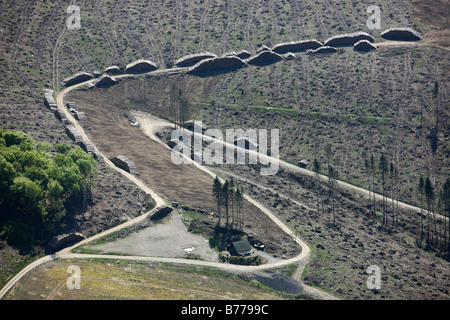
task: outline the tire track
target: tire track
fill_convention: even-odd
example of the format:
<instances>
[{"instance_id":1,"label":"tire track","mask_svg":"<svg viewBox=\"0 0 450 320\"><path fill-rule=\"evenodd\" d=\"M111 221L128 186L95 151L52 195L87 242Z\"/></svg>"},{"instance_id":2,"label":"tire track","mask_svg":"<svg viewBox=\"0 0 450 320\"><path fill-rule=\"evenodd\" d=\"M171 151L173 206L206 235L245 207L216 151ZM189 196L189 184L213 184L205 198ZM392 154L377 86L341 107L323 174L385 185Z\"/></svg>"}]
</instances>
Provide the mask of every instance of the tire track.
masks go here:
<instances>
[{"instance_id":1,"label":"tire track","mask_svg":"<svg viewBox=\"0 0 450 320\"><path fill-rule=\"evenodd\" d=\"M327 38L328 38L328 33L327 29L324 24L319 15L320 10L317 9L317 7L313 1L314 0L306 0L306 1L309 5L314 13L317 23L318 23L318 27L322 36L324 40Z\"/></svg>"},{"instance_id":2,"label":"tire track","mask_svg":"<svg viewBox=\"0 0 450 320\"><path fill-rule=\"evenodd\" d=\"M326 2L329 3L334 10L333 16L338 16L340 22L339 22L342 26L344 31L346 32L350 29L349 28L345 19L342 15L341 12L341 10L337 8L333 0Z\"/></svg>"},{"instance_id":3,"label":"tire track","mask_svg":"<svg viewBox=\"0 0 450 320\"><path fill-rule=\"evenodd\" d=\"M111 56L109 57L110 61L115 61L117 60L119 56L115 43L117 43L117 39L111 39L111 35L109 33L110 30L114 30L112 26L107 26L103 17L104 15L101 11L98 5L104 2L100 0L92 4L93 8L93 12L96 17L97 17L102 33L103 36L107 43L110 48L110 52Z\"/></svg>"},{"instance_id":4,"label":"tire track","mask_svg":"<svg viewBox=\"0 0 450 320\"><path fill-rule=\"evenodd\" d=\"M296 27L295 30L299 32L299 38L304 38L305 34L309 34L312 33L307 31L309 30L305 30L304 26L305 25L301 23L301 17L303 17L304 13L303 2L299 1L292 1L291 6L291 8L293 8L292 12L292 16L291 19L293 20Z\"/></svg>"},{"instance_id":5,"label":"tire track","mask_svg":"<svg viewBox=\"0 0 450 320\"><path fill-rule=\"evenodd\" d=\"M29 83L28 77L24 76L20 70L19 72L19 64L16 59L18 53L25 27L24 26L26 23L27 19L30 15L29 14L29 10L33 2L30 0L21 12L16 29L19 30L17 39L12 46L13 47L13 51L10 56L9 63L12 71L31 89L30 81Z\"/></svg>"},{"instance_id":6,"label":"tire track","mask_svg":"<svg viewBox=\"0 0 450 320\"><path fill-rule=\"evenodd\" d=\"M277 17L278 17L275 13L275 5L274 1L270 1L269 6L269 10L271 18L270 40L270 45L271 47L275 45L276 43L276 37Z\"/></svg>"},{"instance_id":7,"label":"tire track","mask_svg":"<svg viewBox=\"0 0 450 320\"><path fill-rule=\"evenodd\" d=\"M210 4L209 0L205 0L205 6L203 14L201 15L200 24L200 33L199 38L200 36L199 45L199 51L204 51L205 49L205 45L206 39L205 41L206 34L206 30L208 14L208 10L210 9Z\"/></svg>"},{"instance_id":8,"label":"tire track","mask_svg":"<svg viewBox=\"0 0 450 320\"><path fill-rule=\"evenodd\" d=\"M183 12L183 6L182 1L184 0L176 0L176 6L175 10L176 12L175 33L174 41L173 46L173 51L172 56L176 59L181 56L180 55L180 49L179 51L178 45L180 41L181 35L180 37L181 31L181 27Z\"/></svg>"},{"instance_id":9,"label":"tire track","mask_svg":"<svg viewBox=\"0 0 450 320\"><path fill-rule=\"evenodd\" d=\"M250 33L251 25L254 19L253 14L255 7L256 0L252 0L251 3L250 8L248 11L248 18L246 23L244 27L244 31L243 33L244 37L244 41L245 41L250 52L256 52L255 46L254 45L250 38Z\"/></svg>"},{"instance_id":10,"label":"tire track","mask_svg":"<svg viewBox=\"0 0 450 320\"><path fill-rule=\"evenodd\" d=\"M62 45L63 38L65 34L66 30L66 24L64 24L63 30L58 38L53 49L52 66L52 72L53 90L56 92L60 91L59 90L59 51Z\"/></svg>"},{"instance_id":11,"label":"tire track","mask_svg":"<svg viewBox=\"0 0 450 320\"><path fill-rule=\"evenodd\" d=\"M155 53L157 57L158 61L158 62L162 67L166 64L158 42L155 38L154 34L156 34L155 30L151 26L150 19L152 16L153 9L155 5L154 0L150 0L148 4L146 13L144 18L145 20L144 26L146 30L146 34L149 40L151 46L155 49Z\"/></svg>"},{"instance_id":12,"label":"tire track","mask_svg":"<svg viewBox=\"0 0 450 320\"><path fill-rule=\"evenodd\" d=\"M228 43L230 43L231 37L230 35L232 31L234 12L233 2L231 1L226 1L227 9L227 22L226 27L224 33L221 38L221 47L222 53L226 53L230 48L228 47Z\"/></svg>"},{"instance_id":13,"label":"tire track","mask_svg":"<svg viewBox=\"0 0 450 320\"><path fill-rule=\"evenodd\" d=\"M26 17L30 16L28 12L28 11L30 7L33 3L34 2L30 1L23 7L23 9L20 14L17 25L16 29L19 30L17 39L12 46L14 48L9 61L16 62L16 56L19 50L19 46L21 42L21 38L22 38L24 32L24 28Z\"/></svg>"}]
</instances>

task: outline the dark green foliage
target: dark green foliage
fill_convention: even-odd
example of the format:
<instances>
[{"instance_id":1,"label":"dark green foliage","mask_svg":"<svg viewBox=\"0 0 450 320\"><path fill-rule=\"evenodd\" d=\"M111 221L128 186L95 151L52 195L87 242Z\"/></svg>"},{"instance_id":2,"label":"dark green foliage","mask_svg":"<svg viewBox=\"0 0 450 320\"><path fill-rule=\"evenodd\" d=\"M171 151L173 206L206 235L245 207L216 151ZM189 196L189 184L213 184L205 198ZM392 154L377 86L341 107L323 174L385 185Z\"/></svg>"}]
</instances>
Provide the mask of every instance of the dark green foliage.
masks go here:
<instances>
[{"instance_id":1,"label":"dark green foliage","mask_svg":"<svg viewBox=\"0 0 450 320\"><path fill-rule=\"evenodd\" d=\"M25 133L17 131L0 131L0 237L7 240L10 244L29 249L35 241L49 236L61 226L67 210L66 206L74 198L79 199L83 192L89 189L89 182L95 173L95 161L92 156L87 154L79 147L73 148L65 143L56 145L54 149L57 153L53 158L49 152L54 147L45 141L36 145L34 140Z\"/></svg>"}]
</instances>

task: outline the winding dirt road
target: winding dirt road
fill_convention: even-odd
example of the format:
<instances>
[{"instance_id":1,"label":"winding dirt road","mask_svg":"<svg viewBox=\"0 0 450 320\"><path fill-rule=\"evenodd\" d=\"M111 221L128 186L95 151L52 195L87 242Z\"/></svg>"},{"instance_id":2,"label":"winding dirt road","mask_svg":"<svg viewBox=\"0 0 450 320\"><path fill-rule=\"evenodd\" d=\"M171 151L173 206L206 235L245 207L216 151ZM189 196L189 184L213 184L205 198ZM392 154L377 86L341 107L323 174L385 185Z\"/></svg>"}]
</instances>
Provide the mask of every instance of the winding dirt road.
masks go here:
<instances>
[{"instance_id":1,"label":"winding dirt road","mask_svg":"<svg viewBox=\"0 0 450 320\"><path fill-rule=\"evenodd\" d=\"M245 272L270 269L290 264L299 263L303 260L308 258L311 251L307 244L300 239L269 210L261 204L246 195L244 196L247 200L260 209L280 227L284 231L294 239L301 247L301 253L297 256L292 258L258 266L243 266L187 259L165 258L134 256L117 256L71 253L71 250L75 248L124 228L128 227L145 219L150 214L166 203L164 199L148 187L136 177L116 167L112 162L105 158L105 163L115 170L124 175L138 186L145 192L151 195L155 201L155 208L140 216L115 227L83 240L72 246L63 249L51 255L44 256L28 265L12 278L0 291L0 299L28 272L41 265L54 260L64 258L72 259L95 258L105 258L131 260L146 261L157 261L215 267L231 271L240 272ZM80 133L84 140L89 140L83 129L64 105L64 95L77 88L92 82L96 80L94 79L66 88L57 94L56 101L59 109L64 112L68 120ZM159 143L164 144L170 151L170 148L158 139L154 133L157 128L170 124L160 120L153 119L153 123L148 117L145 120L140 114L138 120L143 125L144 132L151 138ZM171 69L166 70L159 70L151 72L153 74L169 74L178 71ZM203 166L193 162L199 169L215 177L215 174ZM117 77L137 76L125 74ZM95 151L99 151L94 145Z\"/></svg>"},{"instance_id":2,"label":"winding dirt road","mask_svg":"<svg viewBox=\"0 0 450 320\"><path fill-rule=\"evenodd\" d=\"M311 252L307 244L299 238L269 210L258 202L245 195L246 199L261 210L300 245L303 251L297 256L292 258L258 266L245 266L184 259L129 256L81 254L71 253L72 249L121 229L128 227L145 219L148 215L161 206L166 204L165 200L136 177L118 168L105 157L105 163L132 181L145 192L151 195L155 202L155 208L144 214L127 222L86 239L72 246L50 255L45 256L29 264L11 279L0 291L0 299L28 272L41 265L60 258L78 259L93 258L105 258L144 261L157 261L215 267L232 271L259 271L295 263L300 265L294 277L300 282L303 269L307 263ZM68 120L81 134L84 140L89 140L83 129L64 105L64 96L70 91L95 81L96 79L91 80L68 87L58 93L56 99L58 108L64 112ZM143 130L150 138L163 144L155 135L156 127L172 125L161 120L156 121L137 113L138 120L143 126ZM313 176L314 172L256 152L256 155L269 161L277 161L281 166L302 174ZM146 74L135 75L127 74L118 75L114 78L137 77L144 75L167 75L185 72L187 68L173 68L153 71ZM323 299L335 299L334 296L303 284L306 291ZM360 193L369 196L369 191L342 181L336 181L340 186ZM398 201L400 207L413 210L420 211L420 208ZM192 161L199 169L213 176L216 174L199 164ZM375 45L397 46L401 45L405 46L405 43L395 43L383 42ZM381 199L383 195L375 194L377 198ZM320 175L321 179L327 179L325 175ZM227 144L226 142L217 140L222 143ZM101 152L94 146L97 152ZM230 144L232 148L236 146Z\"/></svg>"}]
</instances>

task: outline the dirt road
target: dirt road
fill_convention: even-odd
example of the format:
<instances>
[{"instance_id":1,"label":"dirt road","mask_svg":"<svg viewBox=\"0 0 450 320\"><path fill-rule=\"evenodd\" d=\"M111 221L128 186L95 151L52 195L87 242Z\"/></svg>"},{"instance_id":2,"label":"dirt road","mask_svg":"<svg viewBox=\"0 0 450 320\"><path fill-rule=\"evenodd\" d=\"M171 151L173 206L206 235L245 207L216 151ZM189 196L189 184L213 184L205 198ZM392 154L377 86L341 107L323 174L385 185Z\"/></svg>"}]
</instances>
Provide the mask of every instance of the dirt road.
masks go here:
<instances>
[{"instance_id":1,"label":"dirt road","mask_svg":"<svg viewBox=\"0 0 450 320\"><path fill-rule=\"evenodd\" d=\"M280 221L269 210L259 203L247 196L244 197L256 207L262 211L284 231L298 243L302 249L300 254L292 258L279 261L258 266L244 266L187 259L161 258L134 256L117 256L82 254L77 254L71 253L72 249L119 230L130 226L143 220L151 213L166 203L166 201L136 177L124 171L119 169L110 161L105 156L105 161L110 167L124 175L149 194L154 198L156 205L154 209L138 217L120 225L88 238L70 247L68 247L54 254L42 257L30 264L22 270L5 285L0 291L0 299L27 273L31 270L43 264L56 259L65 258L108 258L132 260L147 261L159 261L200 265L220 268L233 271L243 271L247 272L251 271L262 270L298 263L310 256L310 250L306 243L293 234L291 230ZM78 123L64 105L64 95L74 89L87 84L95 80L91 80L66 88L58 94L56 100L59 109L65 112L67 118L77 129L85 140L89 140L84 130ZM167 123L160 121L149 121L139 117L139 121L144 124L144 132L151 138L159 143L164 144L154 134L155 130L161 126L166 126ZM204 167L200 165L196 164L198 168L214 177L216 175ZM164 73L164 70L160 70L159 73ZM121 75L124 77L129 75ZM95 147L96 151L100 151Z\"/></svg>"}]
</instances>

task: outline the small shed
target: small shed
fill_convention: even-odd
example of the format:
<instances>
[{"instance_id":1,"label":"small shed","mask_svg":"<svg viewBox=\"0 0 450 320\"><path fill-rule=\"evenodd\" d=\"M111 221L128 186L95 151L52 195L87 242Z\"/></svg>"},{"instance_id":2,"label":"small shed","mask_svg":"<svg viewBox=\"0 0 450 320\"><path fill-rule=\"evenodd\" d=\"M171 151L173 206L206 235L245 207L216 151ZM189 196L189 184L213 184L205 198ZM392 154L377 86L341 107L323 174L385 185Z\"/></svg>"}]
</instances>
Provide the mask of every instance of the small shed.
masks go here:
<instances>
[{"instance_id":1,"label":"small shed","mask_svg":"<svg viewBox=\"0 0 450 320\"><path fill-rule=\"evenodd\" d=\"M75 243L80 241L84 239L84 235L78 232L70 232L72 233L58 235L52 238L48 244L51 249L54 249L59 248L64 245Z\"/></svg>"},{"instance_id":2,"label":"small shed","mask_svg":"<svg viewBox=\"0 0 450 320\"><path fill-rule=\"evenodd\" d=\"M108 66L105 70L105 73L110 74L116 74L120 73L120 68L118 66L114 65L109 67Z\"/></svg>"},{"instance_id":3,"label":"small shed","mask_svg":"<svg viewBox=\"0 0 450 320\"><path fill-rule=\"evenodd\" d=\"M252 249L248 241L249 240L242 240L238 241L232 242L232 245L237 254L241 256L246 256L251 255L252 251Z\"/></svg>"},{"instance_id":4,"label":"small shed","mask_svg":"<svg viewBox=\"0 0 450 320\"><path fill-rule=\"evenodd\" d=\"M46 107L52 110L56 110L57 108L57 104L53 96L53 90L48 89L44 89L44 94L45 96L44 103Z\"/></svg>"},{"instance_id":5,"label":"small shed","mask_svg":"<svg viewBox=\"0 0 450 320\"><path fill-rule=\"evenodd\" d=\"M101 153L94 151L93 154L94 158L98 161L96 162L103 163L105 162L103 155Z\"/></svg>"},{"instance_id":6,"label":"small shed","mask_svg":"<svg viewBox=\"0 0 450 320\"><path fill-rule=\"evenodd\" d=\"M152 221L155 221L160 220L167 216L168 214L172 212L173 208L169 206L165 205L163 205L155 210L152 214L149 215L149 219Z\"/></svg>"},{"instance_id":7,"label":"small shed","mask_svg":"<svg viewBox=\"0 0 450 320\"><path fill-rule=\"evenodd\" d=\"M143 73L153 71L157 69L157 65L153 62L149 60L140 59L138 60L133 62L127 65L125 69L126 73Z\"/></svg>"},{"instance_id":8,"label":"small shed","mask_svg":"<svg viewBox=\"0 0 450 320\"><path fill-rule=\"evenodd\" d=\"M121 155L113 158L109 160L113 163L118 167L130 173L135 175L139 175L139 173L134 162L133 162L126 157Z\"/></svg>"},{"instance_id":9,"label":"small shed","mask_svg":"<svg viewBox=\"0 0 450 320\"><path fill-rule=\"evenodd\" d=\"M118 81L113 77L109 75L105 74L98 78L94 85L97 87L108 87L113 85L117 83Z\"/></svg>"},{"instance_id":10,"label":"small shed","mask_svg":"<svg viewBox=\"0 0 450 320\"><path fill-rule=\"evenodd\" d=\"M82 122L86 122L86 117L84 112L77 112L75 113L75 117L78 121Z\"/></svg>"},{"instance_id":11,"label":"small shed","mask_svg":"<svg viewBox=\"0 0 450 320\"><path fill-rule=\"evenodd\" d=\"M298 162L298 166L303 167L301 168L305 168L309 165L309 161L305 159L302 159L302 160Z\"/></svg>"},{"instance_id":12,"label":"small shed","mask_svg":"<svg viewBox=\"0 0 450 320\"><path fill-rule=\"evenodd\" d=\"M83 140L78 143L78 144L85 152L89 154L93 154L95 151L94 145L89 141L87 140Z\"/></svg>"},{"instance_id":13,"label":"small shed","mask_svg":"<svg viewBox=\"0 0 450 320\"><path fill-rule=\"evenodd\" d=\"M72 76L66 78L62 80L62 84L67 87L70 86L80 83L84 82L91 79L92 77L92 75L86 72L80 72Z\"/></svg>"},{"instance_id":14,"label":"small shed","mask_svg":"<svg viewBox=\"0 0 450 320\"><path fill-rule=\"evenodd\" d=\"M69 110L70 111L75 110L73 111L78 111L78 106L77 108L76 102L69 102L65 104L67 105L66 106Z\"/></svg>"},{"instance_id":15,"label":"small shed","mask_svg":"<svg viewBox=\"0 0 450 320\"><path fill-rule=\"evenodd\" d=\"M78 131L73 125L67 125L65 129L66 134L74 141L77 143L81 142L82 140L82 136Z\"/></svg>"},{"instance_id":16,"label":"small shed","mask_svg":"<svg viewBox=\"0 0 450 320\"><path fill-rule=\"evenodd\" d=\"M246 50L242 50L238 52L237 51L236 56L241 59L246 59L250 57L251 55L252 54L248 51Z\"/></svg>"},{"instance_id":17,"label":"small shed","mask_svg":"<svg viewBox=\"0 0 450 320\"><path fill-rule=\"evenodd\" d=\"M56 118L64 123L67 123L68 121L66 116L64 112L64 111L57 109L56 108L55 113Z\"/></svg>"}]
</instances>

